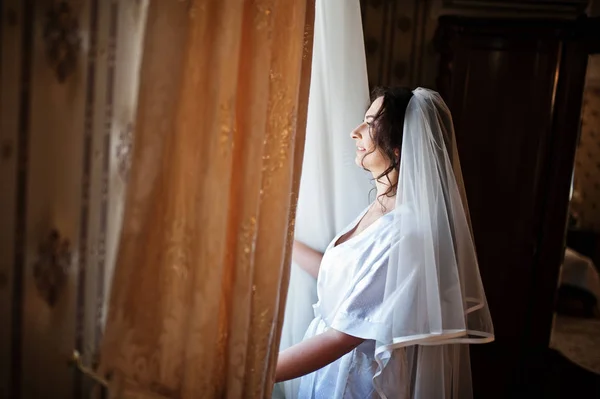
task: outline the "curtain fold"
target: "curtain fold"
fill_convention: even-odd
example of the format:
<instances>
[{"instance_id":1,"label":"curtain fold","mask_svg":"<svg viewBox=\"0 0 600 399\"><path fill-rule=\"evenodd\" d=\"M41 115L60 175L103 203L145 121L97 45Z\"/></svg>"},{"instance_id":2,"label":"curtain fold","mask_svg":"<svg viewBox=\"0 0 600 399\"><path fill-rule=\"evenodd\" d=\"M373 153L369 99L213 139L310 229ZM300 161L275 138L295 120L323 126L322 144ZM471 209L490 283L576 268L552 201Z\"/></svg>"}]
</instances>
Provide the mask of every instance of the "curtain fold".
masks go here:
<instances>
[{"instance_id":1,"label":"curtain fold","mask_svg":"<svg viewBox=\"0 0 600 399\"><path fill-rule=\"evenodd\" d=\"M117 264L114 275L105 336L102 346L100 372L111 377L111 393L118 397L211 398L270 397L289 270L289 244L297 189L306 116L310 60L314 2L310 1L263 0L200 0L179 2L151 1L148 9L132 165Z\"/></svg>"}]
</instances>

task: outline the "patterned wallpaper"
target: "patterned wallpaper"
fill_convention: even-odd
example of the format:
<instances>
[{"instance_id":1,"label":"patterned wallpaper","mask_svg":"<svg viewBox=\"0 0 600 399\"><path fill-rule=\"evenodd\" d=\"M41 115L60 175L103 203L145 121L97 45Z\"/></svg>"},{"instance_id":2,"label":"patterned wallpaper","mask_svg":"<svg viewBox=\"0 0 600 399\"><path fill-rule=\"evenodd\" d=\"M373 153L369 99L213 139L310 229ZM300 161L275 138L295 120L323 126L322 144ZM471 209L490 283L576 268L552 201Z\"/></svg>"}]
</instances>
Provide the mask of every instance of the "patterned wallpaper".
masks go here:
<instances>
[{"instance_id":1,"label":"patterned wallpaper","mask_svg":"<svg viewBox=\"0 0 600 399\"><path fill-rule=\"evenodd\" d=\"M574 188L572 202L572 211L577 220L578 227L600 232L600 86L592 86L588 84L584 92L582 111L581 134L579 146L576 155L574 178Z\"/></svg>"},{"instance_id":2,"label":"patterned wallpaper","mask_svg":"<svg viewBox=\"0 0 600 399\"><path fill-rule=\"evenodd\" d=\"M3 21L0 49L2 61L0 123L0 257L0 318L7 328L0 329L0 398L30 398L53 397L68 399L90 396L91 380L66 365L75 348L86 366L95 366L103 330L105 313L118 244L137 101L139 67L147 1L110 0L49 1L3 0L0 4Z\"/></svg>"},{"instance_id":3,"label":"patterned wallpaper","mask_svg":"<svg viewBox=\"0 0 600 399\"><path fill-rule=\"evenodd\" d=\"M425 28L428 24L429 10L431 5L431 1L407 0L396 1L386 0L360 0L361 6L369 82L371 88L381 85L415 86L422 81L423 70L422 66L425 51L434 52L431 38L427 36Z\"/></svg>"}]
</instances>

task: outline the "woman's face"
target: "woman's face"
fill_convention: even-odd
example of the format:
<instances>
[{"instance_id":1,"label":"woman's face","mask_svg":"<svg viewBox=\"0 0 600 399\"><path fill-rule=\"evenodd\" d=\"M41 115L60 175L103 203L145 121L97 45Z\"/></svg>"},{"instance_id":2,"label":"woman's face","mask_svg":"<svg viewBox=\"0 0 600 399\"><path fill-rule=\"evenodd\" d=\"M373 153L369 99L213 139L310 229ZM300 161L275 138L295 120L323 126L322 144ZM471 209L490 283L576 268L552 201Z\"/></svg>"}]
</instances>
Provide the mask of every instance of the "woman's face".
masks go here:
<instances>
[{"instance_id":1,"label":"woman's face","mask_svg":"<svg viewBox=\"0 0 600 399\"><path fill-rule=\"evenodd\" d=\"M373 124L373 120L380 108L383 101L383 97L377 97L373 102L365 114L363 122L352 131L351 136L354 140L357 148L355 161L358 166L363 167L373 174L377 176L386 170L390 164L390 162L379 149L375 149L375 145L373 138L375 131Z\"/></svg>"}]
</instances>

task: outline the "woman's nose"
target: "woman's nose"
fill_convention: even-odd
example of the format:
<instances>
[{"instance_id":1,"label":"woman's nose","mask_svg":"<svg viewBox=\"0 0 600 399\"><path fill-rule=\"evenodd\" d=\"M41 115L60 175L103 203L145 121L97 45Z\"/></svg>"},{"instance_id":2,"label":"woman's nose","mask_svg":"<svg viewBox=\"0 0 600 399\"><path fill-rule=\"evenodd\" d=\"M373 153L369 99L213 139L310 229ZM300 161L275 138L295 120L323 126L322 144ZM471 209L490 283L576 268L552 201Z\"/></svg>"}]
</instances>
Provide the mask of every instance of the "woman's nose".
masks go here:
<instances>
[{"instance_id":1,"label":"woman's nose","mask_svg":"<svg viewBox=\"0 0 600 399\"><path fill-rule=\"evenodd\" d=\"M362 124L358 126L351 132L351 138L354 139L359 139L362 137L361 130Z\"/></svg>"}]
</instances>

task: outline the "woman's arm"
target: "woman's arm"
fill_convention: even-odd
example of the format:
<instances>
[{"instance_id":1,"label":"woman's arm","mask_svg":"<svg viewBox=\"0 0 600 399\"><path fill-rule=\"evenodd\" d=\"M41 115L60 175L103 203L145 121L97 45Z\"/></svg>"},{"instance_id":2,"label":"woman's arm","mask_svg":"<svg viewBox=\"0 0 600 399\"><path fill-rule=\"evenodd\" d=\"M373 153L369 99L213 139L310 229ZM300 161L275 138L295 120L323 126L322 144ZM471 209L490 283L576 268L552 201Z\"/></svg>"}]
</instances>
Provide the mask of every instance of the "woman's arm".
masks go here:
<instances>
[{"instance_id":1,"label":"woman's arm","mask_svg":"<svg viewBox=\"0 0 600 399\"><path fill-rule=\"evenodd\" d=\"M293 246L293 250L292 255L294 262L298 264L301 268L311 275L316 279L318 275L320 264L323 257L323 254L317 251L298 241L294 241Z\"/></svg>"},{"instance_id":2,"label":"woman's arm","mask_svg":"<svg viewBox=\"0 0 600 399\"><path fill-rule=\"evenodd\" d=\"M301 342L279 353L275 377L278 382L294 379L313 372L333 362L355 348L362 343L365 339L354 337L333 329L330 329L323 333Z\"/></svg>"}]
</instances>

